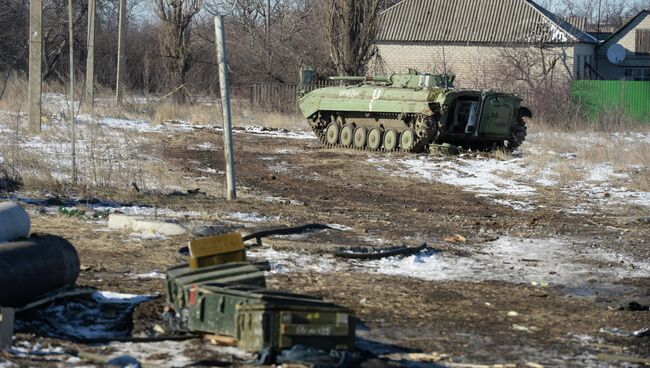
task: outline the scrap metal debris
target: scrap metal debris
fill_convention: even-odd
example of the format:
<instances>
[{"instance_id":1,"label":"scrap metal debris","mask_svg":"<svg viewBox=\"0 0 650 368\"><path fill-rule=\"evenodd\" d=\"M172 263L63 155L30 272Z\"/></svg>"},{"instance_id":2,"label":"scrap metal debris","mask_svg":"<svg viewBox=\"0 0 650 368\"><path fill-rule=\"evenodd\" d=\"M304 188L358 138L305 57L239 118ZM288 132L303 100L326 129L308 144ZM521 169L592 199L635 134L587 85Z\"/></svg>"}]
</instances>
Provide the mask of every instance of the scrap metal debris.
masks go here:
<instances>
[{"instance_id":1,"label":"scrap metal debris","mask_svg":"<svg viewBox=\"0 0 650 368\"><path fill-rule=\"evenodd\" d=\"M247 241L252 239L256 239L257 245L260 246L262 245L261 239L267 237L278 235L287 235L298 234L312 231L316 230L335 229L329 225L313 223L292 227L288 227L269 229L256 232L243 237L243 241Z\"/></svg>"},{"instance_id":2,"label":"scrap metal debris","mask_svg":"<svg viewBox=\"0 0 650 368\"><path fill-rule=\"evenodd\" d=\"M352 259L375 260L385 258L399 256L405 256L415 254L427 248L427 244L422 244L418 246L402 246L378 248L366 247L358 247L346 248L335 251L334 255L339 258Z\"/></svg>"}]
</instances>

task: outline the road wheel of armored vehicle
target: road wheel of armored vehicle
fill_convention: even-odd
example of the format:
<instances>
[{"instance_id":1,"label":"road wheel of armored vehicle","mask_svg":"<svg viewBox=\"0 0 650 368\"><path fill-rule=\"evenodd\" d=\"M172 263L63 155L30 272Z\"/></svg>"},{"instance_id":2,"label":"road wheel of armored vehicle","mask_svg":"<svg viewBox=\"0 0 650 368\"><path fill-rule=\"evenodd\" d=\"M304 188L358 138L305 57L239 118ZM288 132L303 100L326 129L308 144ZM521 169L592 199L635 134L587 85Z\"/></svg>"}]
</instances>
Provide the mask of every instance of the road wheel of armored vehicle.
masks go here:
<instances>
[{"instance_id":1,"label":"road wheel of armored vehicle","mask_svg":"<svg viewBox=\"0 0 650 368\"><path fill-rule=\"evenodd\" d=\"M413 148L415 144L415 130L409 128L405 130L400 134L400 147L402 150L411 151Z\"/></svg>"},{"instance_id":2,"label":"road wheel of armored vehicle","mask_svg":"<svg viewBox=\"0 0 650 368\"><path fill-rule=\"evenodd\" d=\"M388 151L392 151L396 149L398 145L399 140L398 139L398 133L393 129L389 129L385 131L383 138L383 145L385 150Z\"/></svg>"},{"instance_id":3,"label":"road wheel of armored vehicle","mask_svg":"<svg viewBox=\"0 0 650 368\"><path fill-rule=\"evenodd\" d=\"M525 140L527 133L527 128L526 124L524 120L520 118L517 124L511 130L511 135L507 141L509 150L514 150L518 148Z\"/></svg>"},{"instance_id":4,"label":"road wheel of armored vehicle","mask_svg":"<svg viewBox=\"0 0 650 368\"><path fill-rule=\"evenodd\" d=\"M339 139L340 132L339 129L339 125L336 123L330 123L326 129L326 139L327 143L331 145L335 145L338 143Z\"/></svg>"},{"instance_id":5,"label":"road wheel of armored vehicle","mask_svg":"<svg viewBox=\"0 0 650 368\"><path fill-rule=\"evenodd\" d=\"M354 138L353 143L355 148L360 149L361 149L365 148L367 140L367 135L368 133L366 128L362 126L358 126L354 131Z\"/></svg>"},{"instance_id":6,"label":"road wheel of armored vehicle","mask_svg":"<svg viewBox=\"0 0 650 368\"><path fill-rule=\"evenodd\" d=\"M368 133L367 143L367 147L372 150L377 150L381 147L382 141L382 130L379 128L372 128Z\"/></svg>"},{"instance_id":7,"label":"road wheel of armored vehicle","mask_svg":"<svg viewBox=\"0 0 650 368\"><path fill-rule=\"evenodd\" d=\"M351 124L346 124L341 128L340 135L340 144L343 146L348 147L352 145L354 134L354 128Z\"/></svg>"}]
</instances>

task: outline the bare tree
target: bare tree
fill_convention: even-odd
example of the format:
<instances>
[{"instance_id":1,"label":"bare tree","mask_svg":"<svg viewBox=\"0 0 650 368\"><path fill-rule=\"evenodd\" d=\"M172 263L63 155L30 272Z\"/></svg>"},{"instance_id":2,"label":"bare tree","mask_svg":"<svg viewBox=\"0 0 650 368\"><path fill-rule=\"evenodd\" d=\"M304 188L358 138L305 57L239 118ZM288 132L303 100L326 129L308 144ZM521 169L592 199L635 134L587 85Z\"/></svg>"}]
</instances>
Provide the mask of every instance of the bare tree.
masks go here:
<instances>
[{"instance_id":1,"label":"bare tree","mask_svg":"<svg viewBox=\"0 0 650 368\"><path fill-rule=\"evenodd\" d=\"M339 73L346 75L360 75L365 74L367 64L376 55L377 51L375 43L378 26L378 18L381 2L380 0L330 0L328 31L331 57Z\"/></svg>"},{"instance_id":2,"label":"bare tree","mask_svg":"<svg viewBox=\"0 0 650 368\"><path fill-rule=\"evenodd\" d=\"M159 41L164 63L167 69L175 91L173 95L175 101L181 103L186 101L187 97L184 87L186 75L191 66L190 37L190 27L193 17L201 11L202 0L156 0L156 13L161 20Z\"/></svg>"},{"instance_id":3,"label":"bare tree","mask_svg":"<svg viewBox=\"0 0 650 368\"><path fill-rule=\"evenodd\" d=\"M232 61L229 66L233 71L233 83L256 82L296 83L300 66L311 66L328 73L332 70L329 60L327 41L324 35L326 17L320 17L328 8L328 3L316 0L205 0L205 7L208 13L214 14L218 13L226 15L226 26L229 39L237 39L236 43L229 45L229 57ZM211 22L206 22L207 27L198 30L198 36L207 39L213 37L213 26Z\"/></svg>"}]
</instances>

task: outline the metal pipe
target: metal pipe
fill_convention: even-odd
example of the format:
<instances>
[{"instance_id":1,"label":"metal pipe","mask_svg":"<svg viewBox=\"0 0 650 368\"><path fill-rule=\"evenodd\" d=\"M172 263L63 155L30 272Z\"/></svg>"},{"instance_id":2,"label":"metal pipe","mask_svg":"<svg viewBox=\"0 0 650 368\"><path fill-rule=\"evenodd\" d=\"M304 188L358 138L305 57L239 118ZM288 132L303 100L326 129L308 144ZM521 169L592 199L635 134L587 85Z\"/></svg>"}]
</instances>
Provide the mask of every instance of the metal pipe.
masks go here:
<instances>
[{"instance_id":1,"label":"metal pipe","mask_svg":"<svg viewBox=\"0 0 650 368\"><path fill-rule=\"evenodd\" d=\"M78 277L80 270L80 264L78 255L74 247L66 240L60 237L52 236L40 236L24 240L10 243L0 244L0 304L4 307L19 307L37 299L48 292L73 285Z\"/></svg>"}]
</instances>

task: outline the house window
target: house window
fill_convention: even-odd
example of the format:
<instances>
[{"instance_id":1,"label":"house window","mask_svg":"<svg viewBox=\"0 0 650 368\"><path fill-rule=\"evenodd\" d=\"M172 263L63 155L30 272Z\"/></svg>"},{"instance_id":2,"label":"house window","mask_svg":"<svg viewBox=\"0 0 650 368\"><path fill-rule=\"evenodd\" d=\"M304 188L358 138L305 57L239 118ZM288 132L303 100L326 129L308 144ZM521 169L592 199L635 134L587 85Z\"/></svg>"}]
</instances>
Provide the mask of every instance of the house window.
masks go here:
<instances>
[{"instance_id":1,"label":"house window","mask_svg":"<svg viewBox=\"0 0 650 368\"><path fill-rule=\"evenodd\" d=\"M625 68L624 73L625 79L627 80L642 81L650 81L650 68Z\"/></svg>"},{"instance_id":2,"label":"house window","mask_svg":"<svg viewBox=\"0 0 650 368\"><path fill-rule=\"evenodd\" d=\"M636 53L650 54L650 29L640 29L636 31Z\"/></svg>"}]
</instances>

